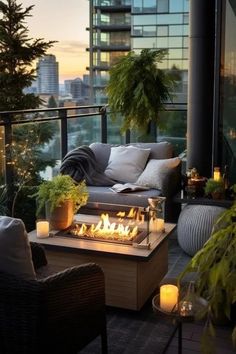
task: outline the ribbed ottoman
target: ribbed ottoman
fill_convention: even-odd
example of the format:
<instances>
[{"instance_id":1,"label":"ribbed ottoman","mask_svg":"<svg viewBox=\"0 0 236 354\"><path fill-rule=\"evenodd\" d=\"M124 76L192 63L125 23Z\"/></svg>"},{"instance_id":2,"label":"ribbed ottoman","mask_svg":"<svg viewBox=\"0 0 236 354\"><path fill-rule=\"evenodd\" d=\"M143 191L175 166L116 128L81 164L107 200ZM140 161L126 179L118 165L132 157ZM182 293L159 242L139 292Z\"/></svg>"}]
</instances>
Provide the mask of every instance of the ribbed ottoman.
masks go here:
<instances>
[{"instance_id":1,"label":"ribbed ottoman","mask_svg":"<svg viewBox=\"0 0 236 354\"><path fill-rule=\"evenodd\" d=\"M220 214L226 209L222 207L217 206L205 205L193 205L189 204L184 207L179 216L177 227L177 236L178 242L180 246L188 255L193 256L197 251L201 249L210 236L214 223Z\"/></svg>"}]
</instances>

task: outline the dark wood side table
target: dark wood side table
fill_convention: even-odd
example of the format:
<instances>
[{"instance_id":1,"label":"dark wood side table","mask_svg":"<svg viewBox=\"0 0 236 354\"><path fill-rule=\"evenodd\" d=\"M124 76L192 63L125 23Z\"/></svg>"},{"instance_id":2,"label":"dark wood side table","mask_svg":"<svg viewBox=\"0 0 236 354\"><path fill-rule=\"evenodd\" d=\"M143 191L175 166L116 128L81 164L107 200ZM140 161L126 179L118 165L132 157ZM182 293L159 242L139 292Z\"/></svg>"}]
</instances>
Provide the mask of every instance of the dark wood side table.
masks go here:
<instances>
[{"instance_id":1,"label":"dark wood side table","mask_svg":"<svg viewBox=\"0 0 236 354\"><path fill-rule=\"evenodd\" d=\"M173 199L173 200L175 203L186 204L191 204L206 205L219 206L227 208L231 207L233 203L233 200L225 199L212 199L204 197L200 197L192 198L194 197L189 197L185 191L182 190L176 194Z\"/></svg>"}]
</instances>

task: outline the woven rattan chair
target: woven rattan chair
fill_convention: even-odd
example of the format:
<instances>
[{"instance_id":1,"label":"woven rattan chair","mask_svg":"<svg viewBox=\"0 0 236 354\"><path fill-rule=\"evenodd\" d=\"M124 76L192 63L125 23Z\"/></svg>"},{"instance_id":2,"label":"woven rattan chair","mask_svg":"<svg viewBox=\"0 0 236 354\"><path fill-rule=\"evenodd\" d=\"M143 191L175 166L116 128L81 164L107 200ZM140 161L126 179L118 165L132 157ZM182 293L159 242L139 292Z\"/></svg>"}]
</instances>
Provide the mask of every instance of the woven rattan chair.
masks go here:
<instances>
[{"instance_id":1,"label":"woven rattan chair","mask_svg":"<svg viewBox=\"0 0 236 354\"><path fill-rule=\"evenodd\" d=\"M76 266L39 280L26 281L12 275L0 271L0 354L73 354L78 352L99 335L101 336L101 353L107 353L104 275L102 269L94 263L88 263L80 266ZM33 262L35 267L45 266L47 262L43 248L35 244L31 244Z\"/></svg>"}]
</instances>

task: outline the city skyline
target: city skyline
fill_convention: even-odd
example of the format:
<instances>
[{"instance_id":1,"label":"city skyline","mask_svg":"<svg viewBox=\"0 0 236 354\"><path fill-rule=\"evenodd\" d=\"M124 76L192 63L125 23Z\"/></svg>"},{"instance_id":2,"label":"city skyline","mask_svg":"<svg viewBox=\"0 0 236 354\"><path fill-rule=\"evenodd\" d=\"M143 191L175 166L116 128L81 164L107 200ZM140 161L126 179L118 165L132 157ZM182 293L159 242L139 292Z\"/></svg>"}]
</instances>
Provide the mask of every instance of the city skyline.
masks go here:
<instances>
[{"instance_id":1,"label":"city skyline","mask_svg":"<svg viewBox=\"0 0 236 354\"><path fill-rule=\"evenodd\" d=\"M81 77L87 73L86 68L89 64L89 55L86 49L89 45L89 32L85 30L89 25L89 0L70 0L69 4L64 0L34 0L19 0L23 8L34 5L31 16L26 19L26 25L29 30L29 35L33 38L43 38L48 41L53 40L58 41L53 47L48 50L47 54L54 54L59 64L59 77L60 83L64 83L64 80L73 79L77 77Z\"/></svg>"}]
</instances>

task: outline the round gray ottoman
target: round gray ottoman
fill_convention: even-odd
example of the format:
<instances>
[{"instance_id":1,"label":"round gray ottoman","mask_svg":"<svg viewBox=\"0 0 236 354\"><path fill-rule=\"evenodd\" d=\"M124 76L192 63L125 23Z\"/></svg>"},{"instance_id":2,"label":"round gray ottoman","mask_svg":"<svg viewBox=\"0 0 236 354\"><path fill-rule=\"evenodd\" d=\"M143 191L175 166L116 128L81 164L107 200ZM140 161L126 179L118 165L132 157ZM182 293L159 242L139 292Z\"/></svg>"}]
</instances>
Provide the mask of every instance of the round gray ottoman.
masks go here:
<instances>
[{"instance_id":1,"label":"round gray ottoman","mask_svg":"<svg viewBox=\"0 0 236 354\"><path fill-rule=\"evenodd\" d=\"M218 206L204 205L186 205L180 213L177 225L177 236L178 242L180 246L185 252L191 256L193 256L197 251L201 249L210 236L214 223L217 219L220 214L226 209Z\"/></svg>"}]
</instances>

